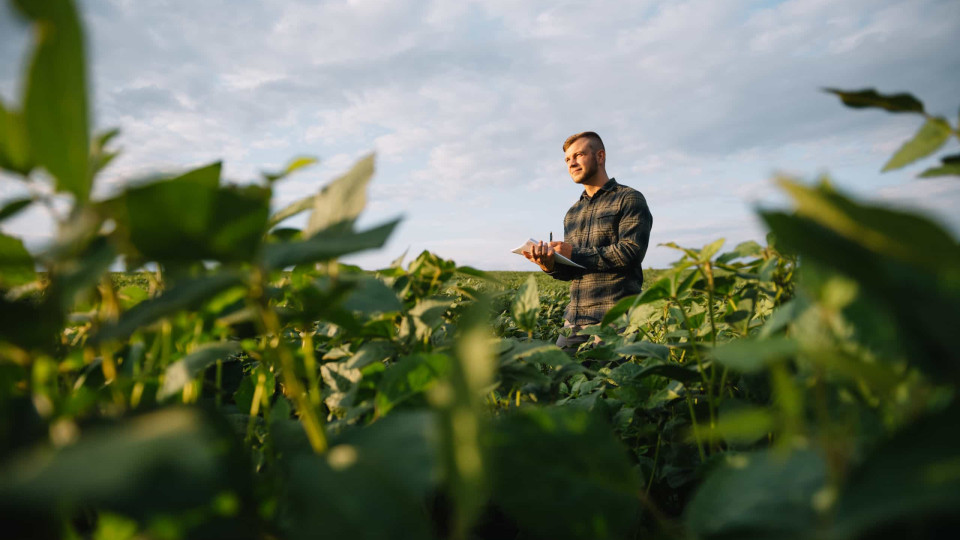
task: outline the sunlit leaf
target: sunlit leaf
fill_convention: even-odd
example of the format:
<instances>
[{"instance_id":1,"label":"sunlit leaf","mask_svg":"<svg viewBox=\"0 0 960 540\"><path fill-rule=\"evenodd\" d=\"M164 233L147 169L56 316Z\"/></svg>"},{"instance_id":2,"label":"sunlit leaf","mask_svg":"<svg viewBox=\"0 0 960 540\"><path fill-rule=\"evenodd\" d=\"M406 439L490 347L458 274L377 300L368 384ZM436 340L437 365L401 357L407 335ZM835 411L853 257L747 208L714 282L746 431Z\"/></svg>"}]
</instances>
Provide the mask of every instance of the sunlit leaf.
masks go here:
<instances>
[{"instance_id":1,"label":"sunlit leaf","mask_svg":"<svg viewBox=\"0 0 960 540\"><path fill-rule=\"evenodd\" d=\"M284 169L275 173L268 173L264 172L263 176L267 181L272 183L285 177L300 169L308 167L315 164L319 161L317 158L309 156L301 156L291 160L284 168Z\"/></svg>"},{"instance_id":2,"label":"sunlit leaf","mask_svg":"<svg viewBox=\"0 0 960 540\"><path fill-rule=\"evenodd\" d=\"M385 370L378 386L378 393L376 399L378 414L385 414L405 400L424 391L447 374L451 366L451 359L442 353L412 355L402 358Z\"/></svg>"},{"instance_id":3,"label":"sunlit leaf","mask_svg":"<svg viewBox=\"0 0 960 540\"><path fill-rule=\"evenodd\" d=\"M517 326L524 331L531 332L535 329L538 315L540 311L540 301L537 283L535 277L531 274L524 283L517 291L511 305L511 314Z\"/></svg>"},{"instance_id":4,"label":"sunlit leaf","mask_svg":"<svg viewBox=\"0 0 960 540\"><path fill-rule=\"evenodd\" d=\"M71 0L53 0L45 2L28 2L22 0L15 2L21 11L34 21L35 47L25 90L24 111L31 156L55 178L57 190L71 193L80 201L87 201L91 187L91 179L89 163L89 123L88 118L85 46L79 17Z\"/></svg>"},{"instance_id":5,"label":"sunlit leaf","mask_svg":"<svg viewBox=\"0 0 960 540\"><path fill-rule=\"evenodd\" d=\"M912 139L903 144L883 167L884 172L900 168L935 152L948 140L952 133L950 125L942 118L928 118Z\"/></svg>"},{"instance_id":6,"label":"sunlit leaf","mask_svg":"<svg viewBox=\"0 0 960 540\"><path fill-rule=\"evenodd\" d=\"M23 116L19 112L6 109L0 100L0 168L23 175L28 175L35 165L29 151L29 145L25 122Z\"/></svg>"},{"instance_id":7,"label":"sunlit leaf","mask_svg":"<svg viewBox=\"0 0 960 540\"><path fill-rule=\"evenodd\" d=\"M303 235L309 237L320 231L336 225L351 226L366 205L366 188L374 172L374 158L372 154L357 162L352 169L323 188L313 201L313 209Z\"/></svg>"}]
</instances>

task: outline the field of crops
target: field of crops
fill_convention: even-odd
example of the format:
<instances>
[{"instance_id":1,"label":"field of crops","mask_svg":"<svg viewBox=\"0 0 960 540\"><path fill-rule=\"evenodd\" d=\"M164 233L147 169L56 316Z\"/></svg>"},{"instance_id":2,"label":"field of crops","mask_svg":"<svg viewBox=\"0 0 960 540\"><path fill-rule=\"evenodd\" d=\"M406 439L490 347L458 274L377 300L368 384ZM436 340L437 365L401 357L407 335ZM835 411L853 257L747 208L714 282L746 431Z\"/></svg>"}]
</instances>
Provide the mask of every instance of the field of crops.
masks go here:
<instances>
[{"instance_id":1,"label":"field of crops","mask_svg":"<svg viewBox=\"0 0 960 540\"><path fill-rule=\"evenodd\" d=\"M673 266L649 273L642 294L623 299L599 324L583 331L601 338L569 355L554 346L567 298L565 287L540 273L484 273L426 252L373 273L336 262L342 256L383 246L397 222L357 229L374 160L368 157L316 194L271 214L272 185L310 162L294 159L288 168L245 187L223 184L219 162L131 187L104 201L89 197L98 172L112 160L111 133L89 135L82 35L71 1L14 2L37 28L22 104L0 107L0 168L24 182L50 182L51 190L3 204L0 221L67 193L72 206L59 217L57 238L43 253L30 254L18 238L0 233L0 534L5 538L400 538L404 539L601 538L949 538L960 527L960 347L960 247L954 236L928 217L857 201L822 181L814 185L779 179L793 209L760 212L770 232L766 244L679 246ZM960 133L946 119L927 117L924 126L886 165L892 169L931 154ZM925 115L922 104L911 96L834 91L846 105ZM952 155L924 175L957 175L959 156ZM284 227L286 217L308 213L304 229ZM109 271L120 256L131 272Z\"/></svg>"}]
</instances>

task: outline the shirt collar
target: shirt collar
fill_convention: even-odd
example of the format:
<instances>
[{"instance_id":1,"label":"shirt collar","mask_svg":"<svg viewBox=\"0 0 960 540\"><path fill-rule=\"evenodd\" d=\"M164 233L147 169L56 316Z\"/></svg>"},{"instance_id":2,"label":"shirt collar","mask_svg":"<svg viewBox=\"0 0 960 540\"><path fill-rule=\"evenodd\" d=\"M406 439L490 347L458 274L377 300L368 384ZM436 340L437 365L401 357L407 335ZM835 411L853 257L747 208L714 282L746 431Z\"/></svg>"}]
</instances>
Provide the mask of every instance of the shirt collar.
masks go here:
<instances>
[{"instance_id":1,"label":"shirt collar","mask_svg":"<svg viewBox=\"0 0 960 540\"><path fill-rule=\"evenodd\" d=\"M598 193L601 191L613 191L618 184L614 178L610 178L604 185L600 187ZM585 189L581 195L580 200L588 199L592 199L587 194Z\"/></svg>"}]
</instances>

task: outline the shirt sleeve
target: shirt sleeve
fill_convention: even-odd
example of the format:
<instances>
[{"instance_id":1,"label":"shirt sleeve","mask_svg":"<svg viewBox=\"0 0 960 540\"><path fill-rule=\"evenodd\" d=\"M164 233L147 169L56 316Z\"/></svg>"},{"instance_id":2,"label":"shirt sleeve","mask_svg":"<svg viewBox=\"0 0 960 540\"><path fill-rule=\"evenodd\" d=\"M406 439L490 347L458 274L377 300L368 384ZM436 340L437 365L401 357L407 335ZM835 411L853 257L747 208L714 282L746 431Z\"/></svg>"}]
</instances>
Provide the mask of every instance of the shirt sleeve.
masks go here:
<instances>
[{"instance_id":1,"label":"shirt sleeve","mask_svg":"<svg viewBox=\"0 0 960 540\"><path fill-rule=\"evenodd\" d=\"M566 281L573 279L582 275L584 271L581 269L566 265L555 261L553 270L549 271L545 271L546 273L555 279Z\"/></svg>"},{"instance_id":2,"label":"shirt sleeve","mask_svg":"<svg viewBox=\"0 0 960 540\"><path fill-rule=\"evenodd\" d=\"M584 266L590 271L609 271L635 266L643 260L648 247L650 232L652 224L652 216L644 198L640 193L636 192L624 196L619 224L618 235L619 241L607 246L597 247L573 246L572 253L572 260Z\"/></svg>"}]
</instances>

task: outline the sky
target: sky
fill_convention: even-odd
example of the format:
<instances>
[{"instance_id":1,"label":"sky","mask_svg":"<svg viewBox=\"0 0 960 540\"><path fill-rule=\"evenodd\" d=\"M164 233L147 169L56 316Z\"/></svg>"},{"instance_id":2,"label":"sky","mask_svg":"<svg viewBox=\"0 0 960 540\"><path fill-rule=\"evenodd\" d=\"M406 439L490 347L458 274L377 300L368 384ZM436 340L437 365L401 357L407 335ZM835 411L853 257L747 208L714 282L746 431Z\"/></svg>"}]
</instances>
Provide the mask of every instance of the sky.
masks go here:
<instances>
[{"instance_id":1,"label":"sky","mask_svg":"<svg viewBox=\"0 0 960 540\"><path fill-rule=\"evenodd\" d=\"M406 252L408 260L423 250L485 270L534 270L536 266L509 251L529 238L562 237L562 215L581 195L564 167L562 143L569 134L592 129L604 138L609 175L644 193L654 218L645 267L665 267L680 254L659 244L671 242L695 248L722 237L730 249L738 242L765 238L755 210L786 204L770 179L781 173L809 181L828 173L839 188L868 199L902 207L925 209L953 231L960 233L960 179L918 180L916 174L937 161L931 158L896 172L879 173L886 160L922 123L921 117L845 108L824 87L913 93L933 112L956 122L960 103L960 3L955 0L691 0L687 1L325 0L79 0L87 35L94 128L119 127L121 155L97 180L94 197L107 197L129 183L158 172L184 171L222 158L226 181L245 184L301 155L317 156L321 163L277 184L275 208L316 192L367 153L375 152L377 164L361 226L374 225L402 215L403 221L386 246L345 260L369 269L383 267ZM0 97L16 105L30 33L4 2L0 7ZM53 236L53 221L39 206L0 225L4 232L21 237L31 250L40 250ZM28 192L21 183L0 177L0 202ZM940 154L958 151L955 139Z\"/></svg>"}]
</instances>

